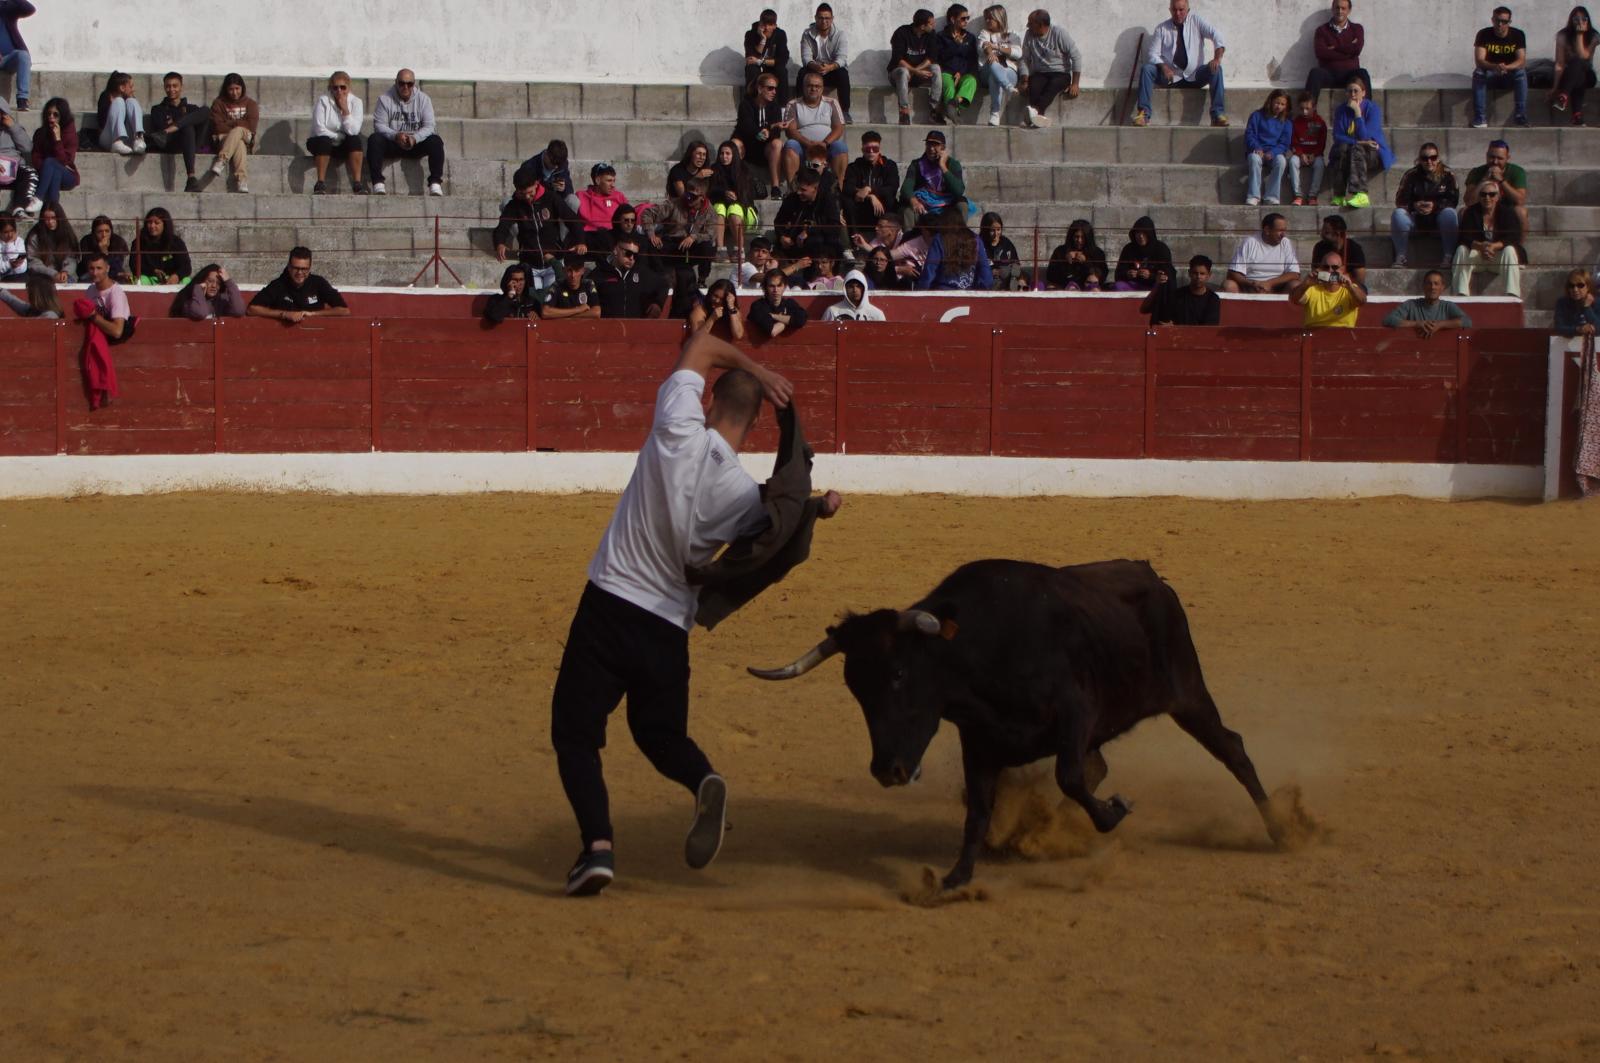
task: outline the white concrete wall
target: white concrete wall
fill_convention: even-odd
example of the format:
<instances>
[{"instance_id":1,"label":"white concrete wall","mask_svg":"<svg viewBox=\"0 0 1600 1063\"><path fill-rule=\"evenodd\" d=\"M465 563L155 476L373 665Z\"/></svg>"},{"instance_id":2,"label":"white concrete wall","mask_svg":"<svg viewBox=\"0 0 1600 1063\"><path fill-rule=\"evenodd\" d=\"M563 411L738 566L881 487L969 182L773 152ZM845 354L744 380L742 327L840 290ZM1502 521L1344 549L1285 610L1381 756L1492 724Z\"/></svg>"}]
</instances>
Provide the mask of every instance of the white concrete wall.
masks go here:
<instances>
[{"instance_id":1,"label":"white concrete wall","mask_svg":"<svg viewBox=\"0 0 1600 1063\"><path fill-rule=\"evenodd\" d=\"M776 9L798 62L800 33L810 21L814 0L751 0L738 4L657 0L408 0L276 0L260 5L206 5L180 0L116 0L112 3L50 3L22 24L37 67L45 69L213 73L322 76L339 67L359 76L390 77L400 65L413 67L422 79L656 83L729 83L740 79L743 33L765 5ZM1466 85L1471 68L1471 41L1488 20L1494 0L1356 0L1353 18L1367 28L1365 63L1379 86ZM1312 57L1311 33L1326 18L1327 4L1317 0L1193 0L1193 9L1216 23L1229 41L1225 65L1230 83L1242 86L1301 85ZM1087 84L1125 86L1138 35L1166 17L1166 0L1084 4L1055 1L1045 6L1073 35L1085 55ZM890 34L919 5L943 14L945 4L836 1L833 7L851 39L853 79L882 84ZM1553 56L1553 38L1571 7L1569 0L1513 0L1516 22L1530 37L1530 57ZM1032 3L1007 6L1018 32ZM1259 104L1248 99L1230 108L1243 113Z\"/></svg>"}]
</instances>

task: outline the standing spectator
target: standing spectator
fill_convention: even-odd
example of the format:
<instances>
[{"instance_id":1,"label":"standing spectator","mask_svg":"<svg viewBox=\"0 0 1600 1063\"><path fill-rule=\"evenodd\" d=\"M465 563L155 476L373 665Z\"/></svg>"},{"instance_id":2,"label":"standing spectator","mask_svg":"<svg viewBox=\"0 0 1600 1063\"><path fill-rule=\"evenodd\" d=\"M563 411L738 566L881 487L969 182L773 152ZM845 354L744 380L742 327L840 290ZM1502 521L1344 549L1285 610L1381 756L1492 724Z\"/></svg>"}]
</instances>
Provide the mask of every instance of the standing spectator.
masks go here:
<instances>
[{"instance_id":1,"label":"standing spectator","mask_svg":"<svg viewBox=\"0 0 1600 1063\"><path fill-rule=\"evenodd\" d=\"M1114 289L1118 291L1149 291L1160 283L1159 277L1165 276L1169 281L1176 275L1170 248L1160 240L1152 219L1142 215L1129 230L1128 239L1119 256L1116 268Z\"/></svg>"},{"instance_id":2,"label":"standing spectator","mask_svg":"<svg viewBox=\"0 0 1600 1063\"><path fill-rule=\"evenodd\" d=\"M947 9L946 26L937 39L939 61L942 72L940 100L942 114L951 120L958 120L975 96L979 61L976 38L966 29L971 17L965 5L953 4Z\"/></svg>"},{"instance_id":3,"label":"standing spectator","mask_svg":"<svg viewBox=\"0 0 1600 1063\"><path fill-rule=\"evenodd\" d=\"M1225 112L1225 89L1222 62L1226 49L1226 43L1219 31L1199 16L1190 14L1189 0L1171 0L1169 7L1170 18L1157 26L1151 33L1139 74L1138 104L1132 124L1144 127L1150 120L1154 87L1172 88L1211 87L1211 126L1224 127L1229 124ZM1212 42L1212 58L1207 62L1203 56L1204 41Z\"/></svg>"},{"instance_id":4,"label":"standing spectator","mask_svg":"<svg viewBox=\"0 0 1600 1063\"><path fill-rule=\"evenodd\" d=\"M288 325L296 325L308 318L346 316L350 313L348 305L340 293L321 276L312 273L312 251L302 246L297 246L290 251L286 268L281 275L257 292L247 308L248 315L276 319Z\"/></svg>"},{"instance_id":5,"label":"standing spectator","mask_svg":"<svg viewBox=\"0 0 1600 1063\"><path fill-rule=\"evenodd\" d=\"M165 208L157 207L147 212L140 232L136 235L132 248L136 274L136 284L179 284L191 275L192 266L186 243L175 230L170 213Z\"/></svg>"},{"instance_id":6,"label":"standing spectator","mask_svg":"<svg viewBox=\"0 0 1600 1063\"><path fill-rule=\"evenodd\" d=\"M1316 206L1324 175L1327 143L1327 126L1317 111L1317 95L1302 90L1298 98L1299 113L1293 121L1289 169L1294 206L1307 205ZM1302 179L1302 170L1310 170L1309 177Z\"/></svg>"},{"instance_id":7,"label":"standing spectator","mask_svg":"<svg viewBox=\"0 0 1600 1063\"><path fill-rule=\"evenodd\" d=\"M691 334L709 332L731 342L742 341L746 338L745 324L740 314L736 290L732 282L724 277L712 283L702 298L696 302L689 313L688 320Z\"/></svg>"},{"instance_id":8,"label":"standing spectator","mask_svg":"<svg viewBox=\"0 0 1600 1063\"><path fill-rule=\"evenodd\" d=\"M569 148L563 139L551 139L543 150L523 162L515 173L529 175L563 203L566 213L574 217L578 214L579 202L576 189L569 169Z\"/></svg>"},{"instance_id":9,"label":"standing spectator","mask_svg":"<svg viewBox=\"0 0 1600 1063\"><path fill-rule=\"evenodd\" d=\"M1523 230L1516 211L1503 194L1499 182L1489 179L1477 185L1477 202L1467 206L1461 217L1461 232L1464 242L1457 248L1453 262L1453 287L1457 295L1469 295L1471 278L1475 268L1484 268L1505 274L1506 295L1521 299L1521 271L1527 259L1522 248Z\"/></svg>"},{"instance_id":10,"label":"standing spectator","mask_svg":"<svg viewBox=\"0 0 1600 1063\"><path fill-rule=\"evenodd\" d=\"M797 176L791 193L785 197L774 221L778 254L785 259L813 257L825 250L836 256L842 249L842 228L838 203L832 194L823 190L820 174L808 168Z\"/></svg>"},{"instance_id":11,"label":"standing spectator","mask_svg":"<svg viewBox=\"0 0 1600 1063\"><path fill-rule=\"evenodd\" d=\"M211 168L212 175L219 178L231 167L234 189L238 193L248 193L248 159L250 151L256 142L259 119L259 105L246 94L244 79L236 72L225 76L219 96L211 105L210 113L212 137L217 157Z\"/></svg>"},{"instance_id":12,"label":"standing spectator","mask_svg":"<svg viewBox=\"0 0 1600 1063\"><path fill-rule=\"evenodd\" d=\"M200 187L195 173L197 147L210 128L211 116L207 108L189 103L184 94L184 78L174 70L163 77L164 98L151 110L146 138L149 147L161 153L182 155L186 175L185 192L200 192Z\"/></svg>"},{"instance_id":13,"label":"standing spectator","mask_svg":"<svg viewBox=\"0 0 1600 1063\"><path fill-rule=\"evenodd\" d=\"M1280 213L1270 213L1263 218L1260 235L1247 236L1239 245L1235 252L1223 285L1224 290L1231 293L1268 294L1287 291L1301 279L1293 241L1288 236L1288 222Z\"/></svg>"},{"instance_id":14,"label":"standing spectator","mask_svg":"<svg viewBox=\"0 0 1600 1063\"><path fill-rule=\"evenodd\" d=\"M330 76L326 93L314 102L311 134L307 142L307 150L313 156L316 173L313 194L327 194L326 179L331 160L337 158L344 162L354 195L367 194L368 190L362 181L363 147L362 129L364 105L360 97L352 92L350 75L341 69Z\"/></svg>"},{"instance_id":15,"label":"standing spectator","mask_svg":"<svg viewBox=\"0 0 1600 1063\"><path fill-rule=\"evenodd\" d=\"M81 283L89 278L88 259L95 254L106 259L111 278L120 283L132 283L133 279L127 268L128 245L121 235L115 233L111 219L103 214L92 219L89 232L81 239L78 272L78 279Z\"/></svg>"},{"instance_id":16,"label":"standing spectator","mask_svg":"<svg viewBox=\"0 0 1600 1063\"><path fill-rule=\"evenodd\" d=\"M966 224L966 201L958 201L955 207L940 214L930 223L933 233L928 252L916 285L918 290L963 290L986 291L994 288L992 268L982 243Z\"/></svg>"},{"instance_id":17,"label":"standing spectator","mask_svg":"<svg viewBox=\"0 0 1600 1063\"><path fill-rule=\"evenodd\" d=\"M845 297L826 308L821 319L825 321L869 321L880 322L887 319L880 308L872 304L868 295L869 287L866 276L859 270L850 270L845 277L843 290Z\"/></svg>"},{"instance_id":18,"label":"standing spectator","mask_svg":"<svg viewBox=\"0 0 1600 1063\"><path fill-rule=\"evenodd\" d=\"M1526 38L1524 32L1511 26L1512 12L1507 6L1494 8L1490 26L1479 31L1474 42L1474 66L1472 81L1474 115L1472 123L1473 128L1487 128L1487 91L1489 87L1503 88L1509 85L1514 91L1514 124L1527 127L1526 107L1528 88L1526 61Z\"/></svg>"},{"instance_id":19,"label":"standing spectator","mask_svg":"<svg viewBox=\"0 0 1600 1063\"><path fill-rule=\"evenodd\" d=\"M1245 204L1254 207L1264 201L1269 205L1278 205L1281 200L1281 185L1292 144L1293 123L1289 116L1289 98L1285 90L1275 89L1270 92L1261 109L1252 113L1247 121L1245 135L1248 169L1248 186ZM1263 170L1267 173L1263 190Z\"/></svg>"},{"instance_id":20,"label":"standing spectator","mask_svg":"<svg viewBox=\"0 0 1600 1063\"><path fill-rule=\"evenodd\" d=\"M518 170L514 177L515 191L500 211L500 219L492 236L497 261L507 261L513 239L517 246L516 259L536 271L544 271L563 250L563 222L574 221L565 214L565 203L525 170Z\"/></svg>"},{"instance_id":21,"label":"standing spectator","mask_svg":"<svg viewBox=\"0 0 1600 1063\"><path fill-rule=\"evenodd\" d=\"M1020 76L1019 64L1023 54L1021 37L1009 30L1007 12L1003 5L996 4L985 8L983 13L984 27L978 34L980 58L989 94L990 110L988 121L989 126L1000 126L1002 112L1011 93L1017 89Z\"/></svg>"},{"instance_id":22,"label":"standing spectator","mask_svg":"<svg viewBox=\"0 0 1600 1063\"><path fill-rule=\"evenodd\" d=\"M1582 110L1585 92L1596 86L1595 51L1600 42L1600 32L1594 29L1587 8L1581 6L1571 9L1567 25L1556 34L1554 85L1548 97L1551 105L1558 111L1564 111L1571 105L1571 124L1581 127L1584 123Z\"/></svg>"},{"instance_id":23,"label":"standing spectator","mask_svg":"<svg viewBox=\"0 0 1600 1063\"><path fill-rule=\"evenodd\" d=\"M1600 324L1600 307L1597 307L1591 274L1586 269L1572 269L1567 276L1565 287L1566 293L1557 300L1554 312L1554 329L1558 335L1571 338L1580 337L1594 337Z\"/></svg>"},{"instance_id":24,"label":"standing spectator","mask_svg":"<svg viewBox=\"0 0 1600 1063\"><path fill-rule=\"evenodd\" d=\"M933 36L934 13L926 9L916 9L911 22L896 29L891 38L891 54L888 67L889 79L897 94L900 125L911 125L910 89L916 86L928 84L933 121L942 122L944 118L939 102L942 91L942 71L937 60L937 39Z\"/></svg>"},{"instance_id":25,"label":"standing spectator","mask_svg":"<svg viewBox=\"0 0 1600 1063\"><path fill-rule=\"evenodd\" d=\"M1004 235L1004 224L1001 215L995 212L986 212L980 220L980 238L984 255L988 258L993 278L993 289L1000 291L1022 291L1031 287L1031 279L1023 269L1017 250L1011 240Z\"/></svg>"},{"instance_id":26,"label":"standing spectator","mask_svg":"<svg viewBox=\"0 0 1600 1063\"><path fill-rule=\"evenodd\" d=\"M27 247L25 242L18 232L16 217L9 215L0 214L0 279L15 281L25 276L29 271Z\"/></svg>"},{"instance_id":27,"label":"standing spectator","mask_svg":"<svg viewBox=\"0 0 1600 1063\"><path fill-rule=\"evenodd\" d=\"M1064 241L1052 253L1045 277L1045 289L1050 290L1079 291L1098 291L1109 279L1106 254L1096 242L1093 226L1086 219L1076 219L1069 225Z\"/></svg>"},{"instance_id":28,"label":"standing spectator","mask_svg":"<svg viewBox=\"0 0 1600 1063\"><path fill-rule=\"evenodd\" d=\"M20 32L18 21L35 13L36 7L26 0L0 0L0 72L15 71L15 87L16 109L21 113L29 110L31 67L31 55Z\"/></svg>"},{"instance_id":29,"label":"standing spectator","mask_svg":"<svg viewBox=\"0 0 1600 1063\"><path fill-rule=\"evenodd\" d=\"M0 302L11 308L21 318L60 319L62 315L54 278L48 274L30 271L25 280L25 298L19 298L0 288Z\"/></svg>"},{"instance_id":30,"label":"standing spectator","mask_svg":"<svg viewBox=\"0 0 1600 1063\"><path fill-rule=\"evenodd\" d=\"M708 186L704 177L689 177L682 196L663 203L646 206L639 214L640 226L654 251L653 255L665 272L670 269L673 276L673 299L670 317L686 318L699 286L705 283L714 254L714 228L716 216L706 195Z\"/></svg>"},{"instance_id":31,"label":"standing spectator","mask_svg":"<svg viewBox=\"0 0 1600 1063\"><path fill-rule=\"evenodd\" d=\"M788 138L783 159L785 175L791 182L812 149L822 147L837 182L841 181L848 161L848 147L844 140L844 114L837 101L823 96L822 76L813 72L802 75L802 96L790 101L785 110L785 132Z\"/></svg>"},{"instance_id":32,"label":"standing spectator","mask_svg":"<svg viewBox=\"0 0 1600 1063\"><path fill-rule=\"evenodd\" d=\"M616 188L616 171L612 163L602 161L591 167L591 186L579 192L579 216L581 227L575 249L581 253L590 252L604 254L610 250L610 232L615 214L628 204L627 196Z\"/></svg>"},{"instance_id":33,"label":"standing spectator","mask_svg":"<svg viewBox=\"0 0 1600 1063\"><path fill-rule=\"evenodd\" d=\"M909 286L909 282L897 272L888 249L878 245L868 253L864 273L870 289L876 291L897 291L906 290Z\"/></svg>"},{"instance_id":34,"label":"standing spectator","mask_svg":"<svg viewBox=\"0 0 1600 1063\"><path fill-rule=\"evenodd\" d=\"M1289 292L1289 300L1303 308L1302 328L1355 327L1360 307L1366 303L1366 294L1344 270L1344 263L1337 251L1329 251L1320 261L1315 272L1297 282Z\"/></svg>"},{"instance_id":35,"label":"standing spectator","mask_svg":"<svg viewBox=\"0 0 1600 1063\"><path fill-rule=\"evenodd\" d=\"M60 204L53 201L45 204L39 213L39 220L29 232L26 242L31 270L52 276L58 285L72 282L77 270L78 238Z\"/></svg>"},{"instance_id":36,"label":"standing spectator","mask_svg":"<svg viewBox=\"0 0 1600 1063\"><path fill-rule=\"evenodd\" d=\"M554 320L569 318L597 318L601 316L600 300L595 283L585 276L585 261L581 256L569 255L562 264L560 281L545 293L540 316Z\"/></svg>"},{"instance_id":37,"label":"standing spectator","mask_svg":"<svg viewBox=\"0 0 1600 1063\"><path fill-rule=\"evenodd\" d=\"M1358 209L1371 205L1367 191L1370 179L1393 164L1394 156L1384 133L1382 110L1376 102L1367 98L1364 84L1353 80L1346 88L1348 101L1337 109L1333 118L1333 146L1329 162L1334 190L1333 205Z\"/></svg>"},{"instance_id":38,"label":"standing spectator","mask_svg":"<svg viewBox=\"0 0 1600 1063\"><path fill-rule=\"evenodd\" d=\"M1346 273L1357 285L1366 291L1366 259L1363 248L1357 241L1349 239L1347 221L1341 216L1336 214L1324 217L1320 230L1318 243L1313 247L1311 259L1312 264L1320 263L1325 255L1330 251L1338 253L1345 268Z\"/></svg>"},{"instance_id":39,"label":"standing spectator","mask_svg":"<svg viewBox=\"0 0 1600 1063\"><path fill-rule=\"evenodd\" d=\"M690 142L679 161L669 168L666 183L666 198L671 199L679 199L683 197L686 182L693 177L699 177L709 181L713 175L710 156L710 149L705 141L696 140Z\"/></svg>"},{"instance_id":40,"label":"standing spectator","mask_svg":"<svg viewBox=\"0 0 1600 1063\"><path fill-rule=\"evenodd\" d=\"M1458 238L1459 224L1457 208L1461 199L1454 175L1444 163L1438 145L1426 141L1419 150L1416 165L1401 176L1396 195L1396 208L1391 217L1390 226L1395 268L1408 267L1408 248L1412 231L1437 232L1441 242L1444 262L1449 263L1453 258Z\"/></svg>"},{"instance_id":41,"label":"standing spectator","mask_svg":"<svg viewBox=\"0 0 1600 1063\"><path fill-rule=\"evenodd\" d=\"M402 68L397 74L393 86L384 93L374 107L374 133L368 138L367 155L372 192L378 195L388 194L384 178L384 162L392 154L405 158L428 157L427 195L444 196L442 185L445 154L444 142L437 133L434 108L428 95L418 87L414 71Z\"/></svg>"},{"instance_id":42,"label":"standing spectator","mask_svg":"<svg viewBox=\"0 0 1600 1063\"><path fill-rule=\"evenodd\" d=\"M1208 285L1213 267L1212 259L1203 255L1196 255L1190 261L1188 267L1188 284L1181 289L1169 280L1158 284L1141 303L1140 312L1148 314L1150 326L1172 325L1179 326L1220 326L1221 299Z\"/></svg>"},{"instance_id":43,"label":"standing spectator","mask_svg":"<svg viewBox=\"0 0 1600 1063\"><path fill-rule=\"evenodd\" d=\"M1384 318L1383 325L1388 328L1402 328L1412 324L1420 337L1427 338L1444 329L1469 329L1473 327L1470 317L1455 303L1442 297L1446 289L1444 273L1436 269L1427 271L1423 279L1423 296L1400 303Z\"/></svg>"},{"instance_id":44,"label":"standing spectator","mask_svg":"<svg viewBox=\"0 0 1600 1063\"><path fill-rule=\"evenodd\" d=\"M513 262L503 271L498 294L490 296L485 305L482 319L491 324L498 324L509 318L524 320L541 316L542 299L535 289L533 271L523 262ZM581 274L583 260L579 258L579 269Z\"/></svg>"},{"instance_id":45,"label":"standing spectator","mask_svg":"<svg viewBox=\"0 0 1600 1063\"><path fill-rule=\"evenodd\" d=\"M243 318L247 313L242 293L225 268L212 262L201 268L188 283L175 297L170 316L200 321L226 317Z\"/></svg>"},{"instance_id":46,"label":"standing spectator","mask_svg":"<svg viewBox=\"0 0 1600 1063\"><path fill-rule=\"evenodd\" d=\"M777 102L778 80L771 74L761 74L748 88L739 106L735 129L731 139L739 148L741 155L752 168L764 157L767 167L768 187L760 191L774 199L781 199L781 158L786 141L784 107Z\"/></svg>"},{"instance_id":47,"label":"standing spectator","mask_svg":"<svg viewBox=\"0 0 1600 1063\"><path fill-rule=\"evenodd\" d=\"M1486 150L1485 163L1470 170L1467 175L1463 192L1464 202L1469 206L1477 202L1479 187L1485 180L1492 180L1500 186L1500 200L1512 204L1524 233L1529 227L1527 204L1527 174L1523 167L1510 161L1511 148L1507 141L1497 139L1490 142Z\"/></svg>"},{"instance_id":48,"label":"standing spectator","mask_svg":"<svg viewBox=\"0 0 1600 1063\"><path fill-rule=\"evenodd\" d=\"M785 31L777 27L777 15L773 9L764 9L744 37L745 82L747 86L765 73L773 75L777 83L776 102L781 105L786 102L785 86L790 58Z\"/></svg>"},{"instance_id":49,"label":"standing spectator","mask_svg":"<svg viewBox=\"0 0 1600 1063\"><path fill-rule=\"evenodd\" d=\"M719 147L709 186L709 197L716 216L714 238L717 261L725 261L730 250L742 258L745 233L758 227L759 217L755 204L757 198L748 169L732 141L725 141Z\"/></svg>"},{"instance_id":50,"label":"standing spectator","mask_svg":"<svg viewBox=\"0 0 1600 1063\"><path fill-rule=\"evenodd\" d=\"M640 250L639 238L631 233L617 236L608 260L595 268L590 277L597 289L603 318L657 318L661 316L663 300L656 295L657 289L636 267Z\"/></svg>"},{"instance_id":51,"label":"standing spectator","mask_svg":"<svg viewBox=\"0 0 1600 1063\"><path fill-rule=\"evenodd\" d=\"M1358 77L1365 85L1367 96L1371 95L1371 77L1359 63L1364 44L1364 31L1362 25L1350 22L1351 0L1332 0L1330 20L1316 29L1314 35L1314 49L1317 65L1308 73L1305 90L1317 97L1328 86L1343 87Z\"/></svg>"},{"instance_id":52,"label":"standing spectator","mask_svg":"<svg viewBox=\"0 0 1600 1063\"><path fill-rule=\"evenodd\" d=\"M1023 37L1019 89L1025 92L1028 101L1023 124L1027 128L1038 128L1050 125L1051 120L1045 112L1063 94L1069 99L1078 99L1082 62L1081 51L1062 26L1052 25L1050 14L1042 8L1029 14L1026 33Z\"/></svg>"},{"instance_id":53,"label":"standing spectator","mask_svg":"<svg viewBox=\"0 0 1600 1063\"><path fill-rule=\"evenodd\" d=\"M19 123L8 101L0 96L0 187L11 188L10 212L21 216L36 217L44 202L38 195L40 180L38 172L30 165L33 140Z\"/></svg>"},{"instance_id":54,"label":"standing spectator","mask_svg":"<svg viewBox=\"0 0 1600 1063\"><path fill-rule=\"evenodd\" d=\"M898 195L901 177L897 163L883 154L881 134L869 130L861 136L861 156L847 166L842 184L842 206L847 224L855 235L873 230L879 218L894 214L900 206Z\"/></svg>"},{"instance_id":55,"label":"standing spectator","mask_svg":"<svg viewBox=\"0 0 1600 1063\"><path fill-rule=\"evenodd\" d=\"M83 360L86 387L91 411L110 404L111 399L119 397L117 379L108 344L123 340L131 314L125 292L112 276L105 256L94 254L87 258L89 285L85 298L75 301L73 308L75 317L85 323L86 331Z\"/></svg>"},{"instance_id":56,"label":"standing spectator","mask_svg":"<svg viewBox=\"0 0 1600 1063\"><path fill-rule=\"evenodd\" d=\"M762 278L762 297L753 304L748 316L749 323L759 335L774 338L802 327L807 321L806 311L794 299L785 297L784 293L787 286L787 277L781 270L772 269Z\"/></svg>"},{"instance_id":57,"label":"standing spectator","mask_svg":"<svg viewBox=\"0 0 1600 1063\"><path fill-rule=\"evenodd\" d=\"M146 152L147 148L144 133L142 108L135 97L132 75L122 72L112 72L97 102L97 115L99 123L98 143L101 149L125 156Z\"/></svg>"},{"instance_id":58,"label":"standing spectator","mask_svg":"<svg viewBox=\"0 0 1600 1063\"><path fill-rule=\"evenodd\" d=\"M944 132L932 129L925 137L925 153L907 167L898 196L903 206L903 227L908 230L931 220L959 200L964 201L966 190L960 162L950 157Z\"/></svg>"},{"instance_id":59,"label":"standing spectator","mask_svg":"<svg viewBox=\"0 0 1600 1063\"><path fill-rule=\"evenodd\" d=\"M823 76L824 87L835 90L847 125L853 122L850 112L851 90L848 68L848 46L844 32L835 26L834 14L830 4L822 3L816 9L813 23L802 33L800 78L810 71ZM797 81L797 92L803 87Z\"/></svg>"}]
</instances>

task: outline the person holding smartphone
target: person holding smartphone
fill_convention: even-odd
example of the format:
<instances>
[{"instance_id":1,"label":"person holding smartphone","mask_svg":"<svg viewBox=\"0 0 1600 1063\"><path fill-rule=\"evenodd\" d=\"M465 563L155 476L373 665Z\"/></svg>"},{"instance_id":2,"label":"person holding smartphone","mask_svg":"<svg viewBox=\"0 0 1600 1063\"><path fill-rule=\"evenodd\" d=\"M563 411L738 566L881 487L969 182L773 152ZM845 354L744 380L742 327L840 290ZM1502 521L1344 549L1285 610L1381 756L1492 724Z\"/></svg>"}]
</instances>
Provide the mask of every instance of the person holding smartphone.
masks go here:
<instances>
[{"instance_id":1,"label":"person holding smartphone","mask_svg":"<svg viewBox=\"0 0 1600 1063\"><path fill-rule=\"evenodd\" d=\"M1311 274L1301 279L1289 292L1290 301L1303 307L1302 328L1342 327L1355 328L1360 307L1366 303L1367 295L1347 273L1343 257L1338 251L1328 251L1317 263Z\"/></svg>"}]
</instances>

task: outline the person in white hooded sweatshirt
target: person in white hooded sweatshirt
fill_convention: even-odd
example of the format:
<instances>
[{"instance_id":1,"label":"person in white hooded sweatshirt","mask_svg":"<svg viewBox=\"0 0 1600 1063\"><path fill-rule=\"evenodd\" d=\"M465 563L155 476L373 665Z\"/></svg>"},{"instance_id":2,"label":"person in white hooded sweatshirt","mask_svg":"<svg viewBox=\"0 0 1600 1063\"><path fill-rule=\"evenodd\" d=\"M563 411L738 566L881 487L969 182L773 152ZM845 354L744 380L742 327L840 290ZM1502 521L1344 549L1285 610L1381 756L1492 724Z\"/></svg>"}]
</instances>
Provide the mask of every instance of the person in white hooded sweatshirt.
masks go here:
<instances>
[{"instance_id":1,"label":"person in white hooded sweatshirt","mask_svg":"<svg viewBox=\"0 0 1600 1063\"><path fill-rule=\"evenodd\" d=\"M367 159L372 194L383 195L387 193L384 177L385 156L397 155L408 158L428 157L427 193L432 196L443 196L442 184L445 155L444 143L436 131L434 108L428 95L419 88L413 70L403 69L398 72L394 85L379 98L373 109L374 131L367 141Z\"/></svg>"},{"instance_id":2,"label":"person in white hooded sweatshirt","mask_svg":"<svg viewBox=\"0 0 1600 1063\"><path fill-rule=\"evenodd\" d=\"M865 275L859 270L851 270L846 274L844 287L845 297L824 310L822 321L852 320L881 322L887 320L882 310L870 302Z\"/></svg>"}]
</instances>

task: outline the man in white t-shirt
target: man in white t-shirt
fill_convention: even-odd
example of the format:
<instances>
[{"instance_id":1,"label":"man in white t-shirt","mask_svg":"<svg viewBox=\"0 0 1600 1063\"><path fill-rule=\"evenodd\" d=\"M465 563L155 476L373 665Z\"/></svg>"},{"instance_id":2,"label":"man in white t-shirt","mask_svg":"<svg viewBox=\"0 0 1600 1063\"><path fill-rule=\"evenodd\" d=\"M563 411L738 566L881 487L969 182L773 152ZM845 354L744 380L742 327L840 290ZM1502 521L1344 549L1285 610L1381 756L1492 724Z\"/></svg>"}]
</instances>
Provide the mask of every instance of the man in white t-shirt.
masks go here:
<instances>
[{"instance_id":1,"label":"man in white t-shirt","mask_svg":"<svg viewBox=\"0 0 1600 1063\"><path fill-rule=\"evenodd\" d=\"M841 184L849 161L849 149L843 138L845 129L844 113L837 100L823 96L823 77L815 72L806 72L801 75L802 95L788 103L785 110L787 140L782 161L785 179L791 182L813 150L825 152L837 185Z\"/></svg>"},{"instance_id":2,"label":"man in white t-shirt","mask_svg":"<svg viewBox=\"0 0 1600 1063\"><path fill-rule=\"evenodd\" d=\"M707 564L724 544L759 527L765 517L758 485L739 464L739 452L765 398L781 409L793 398L791 382L719 339L700 333L686 344L675 369L658 391L652 428L588 570L589 578L570 629L552 699L551 733L563 787L578 819L583 848L566 881L567 895L596 895L614 879L611 822L600 756L609 714L626 694L628 724L636 744L659 772L696 793L696 807L684 853L690 868L704 868L721 848L727 785L687 733L689 664L688 637L696 613L699 590L687 583L686 566ZM716 382L709 411L701 409L707 376L712 368L728 370ZM830 517L841 501L830 492L819 513Z\"/></svg>"},{"instance_id":3,"label":"man in white t-shirt","mask_svg":"<svg viewBox=\"0 0 1600 1063\"><path fill-rule=\"evenodd\" d=\"M91 325L103 333L108 340L116 341L121 339L131 312L125 291L111 276L108 260L104 254L95 253L87 257L86 261L89 284L86 294L94 305L94 313L88 320Z\"/></svg>"},{"instance_id":4,"label":"man in white t-shirt","mask_svg":"<svg viewBox=\"0 0 1600 1063\"><path fill-rule=\"evenodd\" d=\"M1223 289L1231 293L1265 294L1286 292L1298 282L1300 275L1295 248L1288 236L1288 223L1282 214L1271 213L1263 217L1261 235L1246 237L1239 245L1229 266Z\"/></svg>"}]
</instances>

